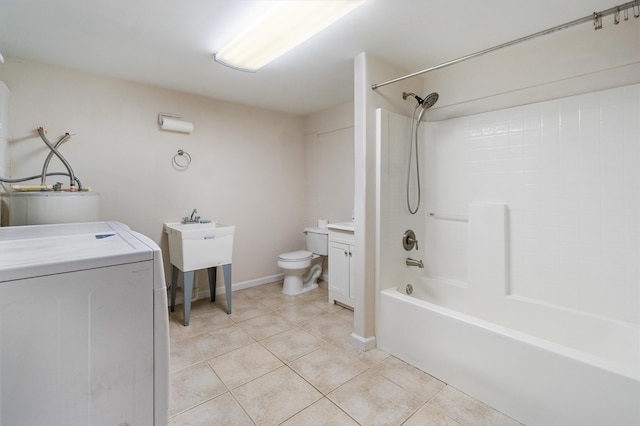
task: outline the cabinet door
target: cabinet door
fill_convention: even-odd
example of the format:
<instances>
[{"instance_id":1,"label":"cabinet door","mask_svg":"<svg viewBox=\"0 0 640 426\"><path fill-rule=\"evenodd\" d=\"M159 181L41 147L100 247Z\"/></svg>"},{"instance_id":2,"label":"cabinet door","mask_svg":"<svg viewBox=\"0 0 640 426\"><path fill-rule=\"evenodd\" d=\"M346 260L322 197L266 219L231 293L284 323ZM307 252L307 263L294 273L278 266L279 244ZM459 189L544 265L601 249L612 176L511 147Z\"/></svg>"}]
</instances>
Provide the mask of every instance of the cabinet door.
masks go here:
<instances>
[{"instance_id":1,"label":"cabinet door","mask_svg":"<svg viewBox=\"0 0 640 426\"><path fill-rule=\"evenodd\" d=\"M331 242L329 244L329 283L330 290L339 294L349 297L350 291L349 287L350 283L350 265L349 246L346 244Z\"/></svg>"}]
</instances>

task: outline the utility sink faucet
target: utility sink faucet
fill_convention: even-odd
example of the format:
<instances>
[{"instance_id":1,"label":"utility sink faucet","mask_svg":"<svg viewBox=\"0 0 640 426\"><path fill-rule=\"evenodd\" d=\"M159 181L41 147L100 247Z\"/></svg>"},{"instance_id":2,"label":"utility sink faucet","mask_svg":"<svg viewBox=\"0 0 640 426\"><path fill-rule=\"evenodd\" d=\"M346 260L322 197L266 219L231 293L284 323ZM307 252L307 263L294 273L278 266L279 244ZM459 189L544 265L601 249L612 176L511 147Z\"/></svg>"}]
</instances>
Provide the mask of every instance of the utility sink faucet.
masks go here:
<instances>
[{"instance_id":1,"label":"utility sink faucet","mask_svg":"<svg viewBox=\"0 0 640 426\"><path fill-rule=\"evenodd\" d=\"M183 223L187 224L190 223L199 223L200 219L200 216L196 216L197 210L198 209L193 209L191 215L183 218Z\"/></svg>"}]
</instances>

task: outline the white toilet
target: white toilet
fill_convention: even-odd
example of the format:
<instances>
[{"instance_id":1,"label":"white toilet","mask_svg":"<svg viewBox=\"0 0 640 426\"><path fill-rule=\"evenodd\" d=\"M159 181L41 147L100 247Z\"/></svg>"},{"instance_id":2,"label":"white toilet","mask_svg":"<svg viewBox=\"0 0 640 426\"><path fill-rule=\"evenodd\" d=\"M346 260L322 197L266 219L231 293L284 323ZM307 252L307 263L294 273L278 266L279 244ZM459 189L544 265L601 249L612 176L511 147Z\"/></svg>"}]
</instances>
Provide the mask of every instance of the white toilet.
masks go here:
<instances>
[{"instance_id":1,"label":"white toilet","mask_svg":"<svg viewBox=\"0 0 640 426\"><path fill-rule=\"evenodd\" d=\"M318 287L317 280L322 273L322 265L323 257L328 254L328 229L324 228L308 227L304 229L306 250L302 250L290 252L279 255L278 264L284 274L283 294L290 295L297 295L314 289Z\"/></svg>"}]
</instances>

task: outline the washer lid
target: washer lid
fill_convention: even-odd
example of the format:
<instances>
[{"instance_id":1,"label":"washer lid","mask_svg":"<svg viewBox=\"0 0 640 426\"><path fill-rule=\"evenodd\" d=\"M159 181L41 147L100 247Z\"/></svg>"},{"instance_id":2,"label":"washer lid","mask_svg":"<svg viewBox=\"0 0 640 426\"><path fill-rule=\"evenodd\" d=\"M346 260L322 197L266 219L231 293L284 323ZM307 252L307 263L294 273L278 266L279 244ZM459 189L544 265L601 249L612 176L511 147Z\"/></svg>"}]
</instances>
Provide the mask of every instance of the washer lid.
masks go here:
<instances>
[{"instance_id":1,"label":"washer lid","mask_svg":"<svg viewBox=\"0 0 640 426\"><path fill-rule=\"evenodd\" d=\"M279 255L279 260L284 261L301 261L310 260L314 254L310 252L305 250L300 250L298 251L290 252Z\"/></svg>"},{"instance_id":2,"label":"washer lid","mask_svg":"<svg viewBox=\"0 0 640 426\"><path fill-rule=\"evenodd\" d=\"M13 280L105 267L122 264L153 260L157 245L147 238L141 236L122 223L116 222L90 222L86 223L78 223L0 227L0 283Z\"/></svg>"}]
</instances>

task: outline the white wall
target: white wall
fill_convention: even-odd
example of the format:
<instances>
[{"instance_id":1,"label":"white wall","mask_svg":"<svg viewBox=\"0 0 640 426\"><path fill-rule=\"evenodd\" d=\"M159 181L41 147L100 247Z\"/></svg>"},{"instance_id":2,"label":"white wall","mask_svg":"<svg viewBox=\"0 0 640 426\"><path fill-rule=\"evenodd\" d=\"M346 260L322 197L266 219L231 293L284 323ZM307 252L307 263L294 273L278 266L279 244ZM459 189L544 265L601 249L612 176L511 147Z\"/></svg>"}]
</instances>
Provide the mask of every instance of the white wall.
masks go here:
<instances>
[{"instance_id":1,"label":"white wall","mask_svg":"<svg viewBox=\"0 0 640 426\"><path fill-rule=\"evenodd\" d=\"M318 218L328 219L330 223L347 221L351 220L354 204L354 156L353 133L353 101L305 117L304 127L306 160L305 164L306 174L306 207L305 226L316 226Z\"/></svg>"},{"instance_id":2,"label":"white wall","mask_svg":"<svg viewBox=\"0 0 640 426\"><path fill-rule=\"evenodd\" d=\"M196 207L202 217L236 225L234 248L233 283L244 283L279 274L276 260L279 253L303 247L302 229L305 215L305 200L303 125L303 117L245 106L32 62L6 58L2 75L11 91L11 117L10 154L12 177L38 174L48 151L34 130L41 125L47 129L49 138L55 140L66 131L76 134L60 148L83 183L101 194L100 219L122 221L160 243L167 259L167 244L161 228L164 222L177 221ZM195 129L190 135L160 131L156 118L159 112L175 113L194 123ZM191 166L185 171L176 171L171 164L172 158L181 148L192 156ZM64 170L58 161L52 160L50 171ZM0 165L8 161L0 150Z\"/></svg>"}]
</instances>

